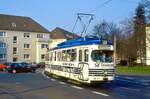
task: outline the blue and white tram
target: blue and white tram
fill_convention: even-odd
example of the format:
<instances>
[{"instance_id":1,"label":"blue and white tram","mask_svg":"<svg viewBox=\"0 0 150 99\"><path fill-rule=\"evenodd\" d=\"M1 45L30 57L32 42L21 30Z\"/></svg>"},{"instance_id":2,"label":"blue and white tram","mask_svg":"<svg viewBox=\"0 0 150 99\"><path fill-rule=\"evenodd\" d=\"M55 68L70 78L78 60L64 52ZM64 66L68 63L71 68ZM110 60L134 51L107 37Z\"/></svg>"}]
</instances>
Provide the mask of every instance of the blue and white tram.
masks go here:
<instances>
[{"instance_id":1,"label":"blue and white tram","mask_svg":"<svg viewBox=\"0 0 150 99\"><path fill-rule=\"evenodd\" d=\"M91 84L93 82L110 81L114 80L115 72L114 51L114 47L111 41L101 40L94 38L79 38L79 39L67 41L62 43L58 44L58 46L48 51L48 61L46 61L47 66L46 64L45 72L70 79L78 81L78 82Z\"/></svg>"}]
</instances>

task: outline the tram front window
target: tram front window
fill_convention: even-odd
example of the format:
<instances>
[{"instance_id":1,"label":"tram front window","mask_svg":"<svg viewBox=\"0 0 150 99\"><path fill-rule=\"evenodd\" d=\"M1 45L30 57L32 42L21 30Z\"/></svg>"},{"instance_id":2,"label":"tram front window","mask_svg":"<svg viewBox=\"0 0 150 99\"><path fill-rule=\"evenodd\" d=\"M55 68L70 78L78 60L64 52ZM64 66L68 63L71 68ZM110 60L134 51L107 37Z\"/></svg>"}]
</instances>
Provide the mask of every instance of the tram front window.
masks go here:
<instances>
[{"instance_id":1,"label":"tram front window","mask_svg":"<svg viewBox=\"0 0 150 99\"><path fill-rule=\"evenodd\" d=\"M104 51L100 50L93 50L91 54L91 57L94 62L105 62L109 63L113 62L113 51L106 51L102 50Z\"/></svg>"}]
</instances>

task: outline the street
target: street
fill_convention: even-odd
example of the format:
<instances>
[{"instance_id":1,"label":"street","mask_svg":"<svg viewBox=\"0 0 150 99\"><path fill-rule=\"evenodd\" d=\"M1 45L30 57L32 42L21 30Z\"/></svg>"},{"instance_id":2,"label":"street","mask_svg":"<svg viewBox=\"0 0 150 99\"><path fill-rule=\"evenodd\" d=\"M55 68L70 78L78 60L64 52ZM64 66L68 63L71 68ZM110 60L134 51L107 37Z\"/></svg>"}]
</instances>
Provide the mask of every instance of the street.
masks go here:
<instances>
[{"instance_id":1,"label":"street","mask_svg":"<svg viewBox=\"0 0 150 99\"><path fill-rule=\"evenodd\" d=\"M37 70L37 72L35 73L24 73L12 74L5 72L0 72L0 99L149 99L150 97L150 77L148 76L130 76L116 75L116 80L111 83L101 84L95 87L85 87L79 86L65 82L61 81L60 80L45 76L42 71L43 70Z\"/></svg>"}]
</instances>

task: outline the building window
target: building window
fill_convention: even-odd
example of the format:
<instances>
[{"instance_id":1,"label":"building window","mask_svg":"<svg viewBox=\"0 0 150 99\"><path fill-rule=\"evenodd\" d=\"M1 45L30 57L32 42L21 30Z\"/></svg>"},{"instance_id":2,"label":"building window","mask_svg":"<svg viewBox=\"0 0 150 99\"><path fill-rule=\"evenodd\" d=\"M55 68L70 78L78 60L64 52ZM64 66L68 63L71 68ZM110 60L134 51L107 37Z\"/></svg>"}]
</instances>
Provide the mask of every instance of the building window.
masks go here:
<instances>
[{"instance_id":1,"label":"building window","mask_svg":"<svg viewBox=\"0 0 150 99\"><path fill-rule=\"evenodd\" d=\"M6 58L6 54L0 54L0 59L5 59Z\"/></svg>"},{"instance_id":2,"label":"building window","mask_svg":"<svg viewBox=\"0 0 150 99\"><path fill-rule=\"evenodd\" d=\"M17 36L13 36L13 43L17 43Z\"/></svg>"},{"instance_id":3,"label":"building window","mask_svg":"<svg viewBox=\"0 0 150 99\"><path fill-rule=\"evenodd\" d=\"M24 54L24 59L30 59L30 55L28 54Z\"/></svg>"},{"instance_id":4,"label":"building window","mask_svg":"<svg viewBox=\"0 0 150 99\"><path fill-rule=\"evenodd\" d=\"M48 48L48 44L41 44L41 48Z\"/></svg>"},{"instance_id":5,"label":"building window","mask_svg":"<svg viewBox=\"0 0 150 99\"><path fill-rule=\"evenodd\" d=\"M45 59L45 54L42 54L41 57L42 60Z\"/></svg>"},{"instance_id":6,"label":"building window","mask_svg":"<svg viewBox=\"0 0 150 99\"><path fill-rule=\"evenodd\" d=\"M37 34L37 38L43 38L43 34Z\"/></svg>"},{"instance_id":7,"label":"building window","mask_svg":"<svg viewBox=\"0 0 150 99\"><path fill-rule=\"evenodd\" d=\"M6 37L6 32L0 32L0 37Z\"/></svg>"},{"instance_id":8,"label":"building window","mask_svg":"<svg viewBox=\"0 0 150 99\"><path fill-rule=\"evenodd\" d=\"M13 54L17 54L17 47L13 47Z\"/></svg>"},{"instance_id":9,"label":"building window","mask_svg":"<svg viewBox=\"0 0 150 99\"><path fill-rule=\"evenodd\" d=\"M15 62L19 59L17 57L13 57L13 62Z\"/></svg>"},{"instance_id":10,"label":"building window","mask_svg":"<svg viewBox=\"0 0 150 99\"><path fill-rule=\"evenodd\" d=\"M6 43L0 42L0 48L6 48Z\"/></svg>"},{"instance_id":11,"label":"building window","mask_svg":"<svg viewBox=\"0 0 150 99\"><path fill-rule=\"evenodd\" d=\"M30 38L30 33L24 33L24 38Z\"/></svg>"},{"instance_id":12,"label":"building window","mask_svg":"<svg viewBox=\"0 0 150 99\"><path fill-rule=\"evenodd\" d=\"M24 44L24 48L27 49L31 48L30 47L30 44Z\"/></svg>"}]
</instances>

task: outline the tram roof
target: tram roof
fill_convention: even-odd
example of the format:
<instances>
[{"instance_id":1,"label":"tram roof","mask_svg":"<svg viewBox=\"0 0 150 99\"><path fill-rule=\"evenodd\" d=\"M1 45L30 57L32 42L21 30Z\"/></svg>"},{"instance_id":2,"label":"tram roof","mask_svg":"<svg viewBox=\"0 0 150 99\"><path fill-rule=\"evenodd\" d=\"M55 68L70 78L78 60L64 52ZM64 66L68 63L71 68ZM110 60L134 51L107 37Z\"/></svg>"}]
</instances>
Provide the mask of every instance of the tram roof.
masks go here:
<instances>
[{"instance_id":1,"label":"tram roof","mask_svg":"<svg viewBox=\"0 0 150 99\"><path fill-rule=\"evenodd\" d=\"M73 40L66 41L61 43L57 45L58 46L54 48L51 50L58 49L66 48L78 46L91 45L93 44L98 45L103 44L103 41L107 41L107 45L113 45L113 43L111 41L107 40L103 40L96 38L82 38L84 37Z\"/></svg>"}]
</instances>

